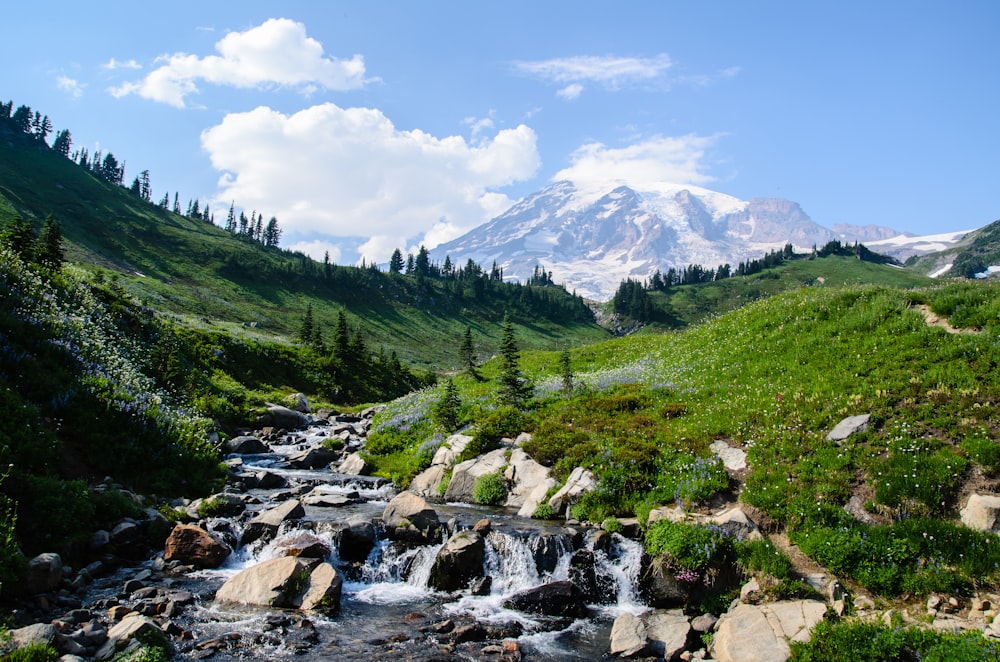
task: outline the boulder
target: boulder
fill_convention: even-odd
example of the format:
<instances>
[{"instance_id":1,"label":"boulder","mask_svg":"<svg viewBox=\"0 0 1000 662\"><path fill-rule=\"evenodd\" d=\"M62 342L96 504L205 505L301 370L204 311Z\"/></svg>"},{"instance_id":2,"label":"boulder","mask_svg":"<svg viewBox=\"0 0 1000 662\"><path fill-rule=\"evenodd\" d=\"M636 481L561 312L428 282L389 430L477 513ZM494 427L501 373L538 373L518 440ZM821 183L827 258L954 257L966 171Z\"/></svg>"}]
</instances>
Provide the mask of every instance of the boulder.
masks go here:
<instances>
[{"instance_id":1,"label":"boulder","mask_svg":"<svg viewBox=\"0 0 1000 662\"><path fill-rule=\"evenodd\" d=\"M567 511L570 505L576 502L583 493L593 491L596 485L595 478L590 471L582 467L577 467L571 473L563 487L549 499L548 504L558 513L563 513Z\"/></svg>"},{"instance_id":2,"label":"boulder","mask_svg":"<svg viewBox=\"0 0 1000 662\"><path fill-rule=\"evenodd\" d=\"M454 467L452 477L444 496L445 501L469 503L473 503L473 492L476 482L481 476L502 471L507 464L507 449L500 448L473 459L460 463Z\"/></svg>"},{"instance_id":3,"label":"boulder","mask_svg":"<svg viewBox=\"0 0 1000 662\"><path fill-rule=\"evenodd\" d=\"M508 465L504 473L504 477L511 486L505 506L521 508L536 488L543 484L549 484L549 469L535 461L520 448L515 448L511 453Z\"/></svg>"},{"instance_id":4,"label":"boulder","mask_svg":"<svg viewBox=\"0 0 1000 662\"><path fill-rule=\"evenodd\" d=\"M289 500L276 507L259 514L246 524L241 540L241 545L247 545L261 538L269 540L275 536L283 523L290 520L299 519L305 516L304 508L298 500Z\"/></svg>"},{"instance_id":5,"label":"boulder","mask_svg":"<svg viewBox=\"0 0 1000 662\"><path fill-rule=\"evenodd\" d=\"M578 549L571 555L568 571L568 578L581 589L588 603L608 602L608 598L614 599L614 591L609 595L603 595L599 585L596 570L596 559L593 551L589 549Z\"/></svg>"},{"instance_id":6,"label":"boulder","mask_svg":"<svg viewBox=\"0 0 1000 662\"><path fill-rule=\"evenodd\" d=\"M34 594L51 592L58 588L63 576L63 565L60 555L55 553L44 553L36 556L29 561L27 575L27 586L29 591Z\"/></svg>"},{"instance_id":7,"label":"boulder","mask_svg":"<svg viewBox=\"0 0 1000 662\"><path fill-rule=\"evenodd\" d=\"M585 603L585 597L579 587L569 581L564 580L544 584L515 594L503 602L503 607L529 613L549 616L572 617L587 617L588 609Z\"/></svg>"},{"instance_id":8,"label":"boulder","mask_svg":"<svg viewBox=\"0 0 1000 662\"><path fill-rule=\"evenodd\" d=\"M216 601L277 608L295 608L334 611L338 608L342 589L342 580L332 565L314 560L292 557L279 557L258 564L244 570L228 580L217 592L215 597Z\"/></svg>"},{"instance_id":9,"label":"boulder","mask_svg":"<svg viewBox=\"0 0 1000 662\"><path fill-rule=\"evenodd\" d=\"M527 494L517 513L518 517L532 517L536 509L545 499L549 491L559 483L555 478L549 477L539 484Z\"/></svg>"},{"instance_id":10,"label":"boulder","mask_svg":"<svg viewBox=\"0 0 1000 662\"><path fill-rule=\"evenodd\" d=\"M126 616L107 632L107 640L95 657L96 660L106 660L111 658L117 653L127 648L133 641L137 641L144 645L158 647L171 653L172 647L167 636L153 620L146 616L138 614L131 614Z\"/></svg>"},{"instance_id":11,"label":"boulder","mask_svg":"<svg viewBox=\"0 0 1000 662\"><path fill-rule=\"evenodd\" d=\"M231 439L226 442L226 452L230 454L260 454L272 452L270 448L258 438L251 436L238 436Z\"/></svg>"},{"instance_id":12,"label":"boulder","mask_svg":"<svg viewBox=\"0 0 1000 662\"><path fill-rule=\"evenodd\" d=\"M347 495L313 490L314 491L303 498L303 503L308 506L323 508L340 507L356 503L358 500Z\"/></svg>"},{"instance_id":13,"label":"boulder","mask_svg":"<svg viewBox=\"0 0 1000 662\"><path fill-rule=\"evenodd\" d=\"M178 561L201 568L215 568L220 566L232 552L229 546L217 539L207 531L195 526L179 524L172 529L165 543L163 561Z\"/></svg>"},{"instance_id":14,"label":"boulder","mask_svg":"<svg viewBox=\"0 0 1000 662\"><path fill-rule=\"evenodd\" d=\"M371 466L363 459L359 453L352 453L347 455L338 467L337 471L342 474L355 475L367 475L371 473Z\"/></svg>"},{"instance_id":15,"label":"boulder","mask_svg":"<svg viewBox=\"0 0 1000 662\"><path fill-rule=\"evenodd\" d=\"M445 477L448 469L443 465L432 465L413 478L408 490L422 497L429 498L433 498L438 496L438 486Z\"/></svg>"},{"instance_id":16,"label":"boulder","mask_svg":"<svg viewBox=\"0 0 1000 662\"><path fill-rule=\"evenodd\" d=\"M710 444L710 450L714 454L722 461L727 471L734 473L742 471L747 468L747 455L745 451L739 448L731 447L725 440L717 440Z\"/></svg>"},{"instance_id":17,"label":"boulder","mask_svg":"<svg viewBox=\"0 0 1000 662\"><path fill-rule=\"evenodd\" d=\"M325 468L333 462L339 457L340 453L321 445L293 455L288 458L289 465L293 468L298 469L318 469Z\"/></svg>"},{"instance_id":18,"label":"boulder","mask_svg":"<svg viewBox=\"0 0 1000 662\"><path fill-rule=\"evenodd\" d=\"M965 507L961 509L960 514L961 520L967 527L983 531L1000 531L1000 522L997 521L1000 514L1000 496L991 495L971 494Z\"/></svg>"},{"instance_id":19,"label":"boulder","mask_svg":"<svg viewBox=\"0 0 1000 662\"><path fill-rule=\"evenodd\" d=\"M305 414L310 414L310 405L306 396L302 392L296 393L289 397L290 407L294 411Z\"/></svg>"},{"instance_id":20,"label":"boulder","mask_svg":"<svg viewBox=\"0 0 1000 662\"><path fill-rule=\"evenodd\" d=\"M484 576L485 542L483 538L478 532L465 530L453 535L438 552L431 572L429 585L437 590L449 592L464 589L473 580Z\"/></svg>"},{"instance_id":21,"label":"boulder","mask_svg":"<svg viewBox=\"0 0 1000 662\"><path fill-rule=\"evenodd\" d=\"M289 430L294 430L304 426L308 423L309 419L307 415L284 406L269 404L267 408L274 427Z\"/></svg>"},{"instance_id":22,"label":"boulder","mask_svg":"<svg viewBox=\"0 0 1000 662\"><path fill-rule=\"evenodd\" d=\"M729 535L741 540L761 538L761 534L757 526L738 505L709 519L709 522L717 525L721 528Z\"/></svg>"},{"instance_id":23,"label":"boulder","mask_svg":"<svg viewBox=\"0 0 1000 662\"><path fill-rule=\"evenodd\" d=\"M647 630L646 625L640 617L626 611L614 620L610 637L610 652L612 656L631 657L645 653L647 646Z\"/></svg>"},{"instance_id":24,"label":"boulder","mask_svg":"<svg viewBox=\"0 0 1000 662\"><path fill-rule=\"evenodd\" d=\"M14 648L20 648L34 644L52 645L56 642L57 630L54 625L47 623L38 623L24 627L10 630L10 642Z\"/></svg>"},{"instance_id":25,"label":"boulder","mask_svg":"<svg viewBox=\"0 0 1000 662\"><path fill-rule=\"evenodd\" d=\"M448 468L454 466L458 458L473 439L470 435L454 434L447 438L444 442L437 450L432 459L431 466L440 465Z\"/></svg>"},{"instance_id":26,"label":"boulder","mask_svg":"<svg viewBox=\"0 0 1000 662\"><path fill-rule=\"evenodd\" d=\"M397 540L419 544L426 544L440 541L441 528L437 513L423 498L411 492L405 491L399 494L390 501L383 513L383 520L390 538Z\"/></svg>"},{"instance_id":27,"label":"boulder","mask_svg":"<svg viewBox=\"0 0 1000 662\"><path fill-rule=\"evenodd\" d=\"M830 431L826 437L826 441L833 441L839 444L854 434L861 433L867 431L870 418L870 414L865 414L847 417L843 419Z\"/></svg>"},{"instance_id":28,"label":"boulder","mask_svg":"<svg viewBox=\"0 0 1000 662\"><path fill-rule=\"evenodd\" d=\"M716 625L710 652L719 662L780 662L790 657L789 641L808 641L811 629L823 619L826 609L825 602L809 600L796 600L757 605L739 604L720 618Z\"/></svg>"},{"instance_id":29,"label":"boulder","mask_svg":"<svg viewBox=\"0 0 1000 662\"><path fill-rule=\"evenodd\" d=\"M643 560L643 569L641 573L641 589L649 605L658 608L666 608L682 606L687 602L691 589L691 584L677 579L671 571L662 564L653 562L650 558L644 555Z\"/></svg>"},{"instance_id":30,"label":"boulder","mask_svg":"<svg viewBox=\"0 0 1000 662\"><path fill-rule=\"evenodd\" d=\"M657 610L644 614L643 618L646 624L648 643L647 647L650 652L657 657L668 661L676 659L687 647L693 633L689 618L678 608L677 610Z\"/></svg>"},{"instance_id":31,"label":"boulder","mask_svg":"<svg viewBox=\"0 0 1000 662\"><path fill-rule=\"evenodd\" d=\"M346 528L340 531L338 546L338 554L341 560L347 562L361 562L365 561L376 543L375 529L371 522L362 515L355 515L348 519Z\"/></svg>"},{"instance_id":32,"label":"boulder","mask_svg":"<svg viewBox=\"0 0 1000 662\"><path fill-rule=\"evenodd\" d=\"M274 546L279 553L287 556L314 559L325 559L331 552L330 546L316 535L308 531L297 530L276 540Z\"/></svg>"}]
</instances>

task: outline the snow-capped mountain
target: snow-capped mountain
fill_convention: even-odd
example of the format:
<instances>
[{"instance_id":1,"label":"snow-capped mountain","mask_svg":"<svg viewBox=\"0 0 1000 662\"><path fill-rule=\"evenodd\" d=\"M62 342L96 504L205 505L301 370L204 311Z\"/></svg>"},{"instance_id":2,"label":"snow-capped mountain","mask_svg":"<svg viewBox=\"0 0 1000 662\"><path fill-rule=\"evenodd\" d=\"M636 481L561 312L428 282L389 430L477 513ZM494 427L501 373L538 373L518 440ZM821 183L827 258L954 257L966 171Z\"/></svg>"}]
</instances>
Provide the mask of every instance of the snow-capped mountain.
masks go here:
<instances>
[{"instance_id":1,"label":"snow-capped mountain","mask_svg":"<svg viewBox=\"0 0 1000 662\"><path fill-rule=\"evenodd\" d=\"M431 251L432 259L442 262L447 254L456 265L471 259L489 269L494 261L503 269L504 279L528 280L537 265L552 273L555 281L585 297L608 301L624 278L648 279L655 271L697 264L710 268L757 258L790 242L801 252L836 238L853 241L856 237L834 232L812 221L797 204L788 200L765 198L746 201L695 186L670 184L644 185L640 191L621 182L580 186L561 180L523 199L501 215L470 232ZM893 231L877 227L869 231L892 235Z\"/></svg>"}]
</instances>

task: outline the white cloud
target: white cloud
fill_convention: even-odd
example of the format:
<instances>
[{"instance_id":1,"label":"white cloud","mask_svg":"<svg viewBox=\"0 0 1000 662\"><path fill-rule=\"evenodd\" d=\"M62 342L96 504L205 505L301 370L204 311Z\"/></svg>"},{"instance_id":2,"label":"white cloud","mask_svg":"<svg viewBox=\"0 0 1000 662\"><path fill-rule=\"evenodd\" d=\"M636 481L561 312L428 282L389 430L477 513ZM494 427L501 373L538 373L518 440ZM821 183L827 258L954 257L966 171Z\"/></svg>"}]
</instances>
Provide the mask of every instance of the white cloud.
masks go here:
<instances>
[{"instance_id":1,"label":"white cloud","mask_svg":"<svg viewBox=\"0 0 1000 662\"><path fill-rule=\"evenodd\" d=\"M288 116L266 107L226 116L221 123L202 133L202 144L216 169L222 171L217 205L233 200L245 208L263 209L276 216L284 229L303 235L320 233L329 237L370 237L361 252L369 260L386 261L393 248L405 246L416 237L430 248L491 218L507 198L495 190L532 176L539 167L536 132L523 124L472 144L459 135L439 138L419 130L401 131L377 109L340 107L328 102Z\"/></svg>"},{"instance_id":2,"label":"white cloud","mask_svg":"<svg viewBox=\"0 0 1000 662\"><path fill-rule=\"evenodd\" d=\"M584 86L578 83L573 83L561 89L557 93L557 95L568 100L575 100L581 95L584 89Z\"/></svg>"},{"instance_id":3,"label":"white cloud","mask_svg":"<svg viewBox=\"0 0 1000 662\"><path fill-rule=\"evenodd\" d=\"M327 240L314 239L306 241L300 241L285 247L290 250L302 252L316 260L322 262L328 253L331 263L339 263L341 256L341 250L339 245Z\"/></svg>"},{"instance_id":4,"label":"white cloud","mask_svg":"<svg viewBox=\"0 0 1000 662\"><path fill-rule=\"evenodd\" d=\"M56 82L58 88L68 93L74 98L80 98L83 94L84 88L85 86L75 79L61 75L57 77Z\"/></svg>"},{"instance_id":5,"label":"white cloud","mask_svg":"<svg viewBox=\"0 0 1000 662\"><path fill-rule=\"evenodd\" d=\"M566 180L573 181L579 188L589 188L590 184L604 183L610 181L621 181L636 185L665 183L699 185L705 185L715 179L703 171L706 152L717 140L717 136L686 135L678 137L655 136L622 148L611 148L596 142L583 145L573 153L571 166L560 171L553 176L552 181Z\"/></svg>"},{"instance_id":6,"label":"white cloud","mask_svg":"<svg viewBox=\"0 0 1000 662\"><path fill-rule=\"evenodd\" d=\"M576 98L583 89L582 82L592 82L613 90L622 87L659 78L673 65L667 54L661 54L651 58L622 57L614 56L578 56L537 61L515 63L516 68L525 73L553 83L564 85L559 94L565 98L571 99Z\"/></svg>"},{"instance_id":7,"label":"white cloud","mask_svg":"<svg viewBox=\"0 0 1000 662\"><path fill-rule=\"evenodd\" d=\"M108 62L102 65L104 69L111 70L126 69L137 70L143 68L136 60L132 59L123 62L119 61L112 57Z\"/></svg>"},{"instance_id":8,"label":"white cloud","mask_svg":"<svg viewBox=\"0 0 1000 662\"><path fill-rule=\"evenodd\" d=\"M245 88L273 85L295 87L306 95L320 88L335 90L349 90L361 87L368 81L364 78L365 68L362 56L356 54L349 60L325 57L323 46L317 41L307 36L304 24L287 19L271 19L244 32L230 32L215 44L219 55L200 56L180 53L158 58L161 65L140 81L125 83L109 91L117 97L133 94L180 108L185 107L185 97L198 91L197 82L204 81L208 83Z\"/></svg>"}]
</instances>

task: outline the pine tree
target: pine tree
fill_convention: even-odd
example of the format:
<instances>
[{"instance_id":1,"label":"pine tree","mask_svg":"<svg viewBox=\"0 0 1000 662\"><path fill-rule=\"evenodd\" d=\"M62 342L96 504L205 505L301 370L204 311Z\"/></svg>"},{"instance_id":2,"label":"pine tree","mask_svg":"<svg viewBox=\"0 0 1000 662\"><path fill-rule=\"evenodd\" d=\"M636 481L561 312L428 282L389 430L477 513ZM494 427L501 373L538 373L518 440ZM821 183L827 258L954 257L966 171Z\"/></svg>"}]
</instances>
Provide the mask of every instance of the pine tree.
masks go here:
<instances>
[{"instance_id":1,"label":"pine tree","mask_svg":"<svg viewBox=\"0 0 1000 662\"><path fill-rule=\"evenodd\" d=\"M570 354L568 349L564 349L561 353L559 358L559 362L562 380L562 388L564 392L569 393L573 392L573 374Z\"/></svg>"},{"instance_id":2,"label":"pine tree","mask_svg":"<svg viewBox=\"0 0 1000 662\"><path fill-rule=\"evenodd\" d=\"M459 424L459 416L461 405L461 401L454 383L453 379L448 379L443 396L435 405L433 411L434 419L445 432L451 432L458 428Z\"/></svg>"},{"instance_id":3,"label":"pine tree","mask_svg":"<svg viewBox=\"0 0 1000 662\"><path fill-rule=\"evenodd\" d=\"M237 228L235 212L234 201L232 201L228 213L224 229L231 233L235 233Z\"/></svg>"},{"instance_id":4,"label":"pine tree","mask_svg":"<svg viewBox=\"0 0 1000 662\"><path fill-rule=\"evenodd\" d=\"M460 350L463 361L469 374L478 380L480 376L477 370L476 360L471 327L467 326L462 344Z\"/></svg>"},{"instance_id":5,"label":"pine tree","mask_svg":"<svg viewBox=\"0 0 1000 662\"><path fill-rule=\"evenodd\" d=\"M36 238L32 223L17 214L0 232L0 243L8 247L24 261L31 261L34 256Z\"/></svg>"},{"instance_id":6,"label":"pine tree","mask_svg":"<svg viewBox=\"0 0 1000 662\"><path fill-rule=\"evenodd\" d=\"M341 363L345 363L349 354L350 336L346 316L342 308L338 313L337 323L335 329L333 354L335 359Z\"/></svg>"},{"instance_id":7,"label":"pine tree","mask_svg":"<svg viewBox=\"0 0 1000 662\"><path fill-rule=\"evenodd\" d=\"M57 133L52 147L55 152L60 155L68 158L69 156L72 140L70 132L68 129L63 129Z\"/></svg>"},{"instance_id":8,"label":"pine tree","mask_svg":"<svg viewBox=\"0 0 1000 662\"><path fill-rule=\"evenodd\" d=\"M401 249L397 248L392 253L389 264L389 272L392 274L398 274L402 272L404 265Z\"/></svg>"},{"instance_id":9,"label":"pine tree","mask_svg":"<svg viewBox=\"0 0 1000 662\"><path fill-rule=\"evenodd\" d=\"M299 338L302 343L307 345L312 344L314 333L314 328L313 309L311 303L309 303L300 325L299 334Z\"/></svg>"},{"instance_id":10,"label":"pine tree","mask_svg":"<svg viewBox=\"0 0 1000 662\"><path fill-rule=\"evenodd\" d=\"M500 346L501 362L500 386L499 397L502 404L521 409L527 399L531 397L533 391L533 387L520 370L519 362L520 358L518 346L514 334L513 325L508 315L504 315L503 330Z\"/></svg>"}]
</instances>

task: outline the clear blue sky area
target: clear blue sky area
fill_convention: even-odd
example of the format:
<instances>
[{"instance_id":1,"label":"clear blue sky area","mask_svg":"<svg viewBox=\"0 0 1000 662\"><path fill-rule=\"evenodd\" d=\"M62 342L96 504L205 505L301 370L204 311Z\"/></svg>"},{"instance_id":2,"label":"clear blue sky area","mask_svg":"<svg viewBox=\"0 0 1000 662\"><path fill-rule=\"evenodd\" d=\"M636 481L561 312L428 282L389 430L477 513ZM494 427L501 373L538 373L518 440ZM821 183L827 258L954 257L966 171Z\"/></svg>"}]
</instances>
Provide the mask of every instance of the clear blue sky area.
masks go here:
<instances>
[{"instance_id":1,"label":"clear blue sky area","mask_svg":"<svg viewBox=\"0 0 1000 662\"><path fill-rule=\"evenodd\" d=\"M836 223L877 224L923 235L976 228L1000 218L1000 120L1000 2L777 2L716 1L630 2L272 2L70 3L43 0L6 6L0 28L0 96L48 115L56 129L70 128L75 148L110 151L126 163L126 180L148 168L155 199L177 192L183 204L196 197L222 217L229 206L277 216L286 233L282 244L349 263L361 255L384 262L393 248L445 241L489 219L517 199L581 168L615 174L641 168L740 198L781 197L797 201L814 220L830 228Z\"/></svg>"}]
</instances>

